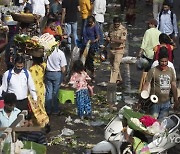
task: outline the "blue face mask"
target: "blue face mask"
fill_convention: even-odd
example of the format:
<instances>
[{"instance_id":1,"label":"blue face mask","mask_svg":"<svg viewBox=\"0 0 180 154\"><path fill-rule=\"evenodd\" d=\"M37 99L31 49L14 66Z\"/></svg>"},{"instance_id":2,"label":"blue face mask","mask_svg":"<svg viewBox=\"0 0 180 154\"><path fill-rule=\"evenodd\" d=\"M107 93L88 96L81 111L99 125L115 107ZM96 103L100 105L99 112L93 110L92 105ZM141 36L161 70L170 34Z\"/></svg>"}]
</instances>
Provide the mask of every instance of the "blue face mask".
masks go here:
<instances>
[{"instance_id":1,"label":"blue face mask","mask_svg":"<svg viewBox=\"0 0 180 154\"><path fill-rule=\"evenodd\" d=\"M18 74L23 70L21 69L14 68L14 72Z\"/></svg>"}]
</instances>

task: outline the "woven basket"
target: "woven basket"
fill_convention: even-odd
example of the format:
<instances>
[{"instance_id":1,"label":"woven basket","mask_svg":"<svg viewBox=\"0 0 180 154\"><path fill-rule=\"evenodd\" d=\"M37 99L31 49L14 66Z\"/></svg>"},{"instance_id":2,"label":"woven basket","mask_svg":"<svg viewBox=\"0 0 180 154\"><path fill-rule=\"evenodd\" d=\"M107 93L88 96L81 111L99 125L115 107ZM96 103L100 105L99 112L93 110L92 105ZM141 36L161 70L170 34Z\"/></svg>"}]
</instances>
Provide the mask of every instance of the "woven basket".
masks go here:
<instances>
[{"instance_id":1,"label":"woven basket","mask_svg":"<svg viewBox=\"0 0 180 154\"><path fill-rule=\"evenodd\" d=\"M30 49L31 48L27 49L26 47L26 54L30 55L34 57L43 57L44 55L44 48L40 48Z\"/></svg>"},{"instance_id":2,"label":"woven basket","mask_svg":"<svg viewBox=\"0 0 180 154\"><path fill-rule=\"evenodd\" d=\"M35 21L35 17L30 15L15 13L11 13L13 20L16 21L26 23L34 23Z\"/></svg>"}]
</instances>

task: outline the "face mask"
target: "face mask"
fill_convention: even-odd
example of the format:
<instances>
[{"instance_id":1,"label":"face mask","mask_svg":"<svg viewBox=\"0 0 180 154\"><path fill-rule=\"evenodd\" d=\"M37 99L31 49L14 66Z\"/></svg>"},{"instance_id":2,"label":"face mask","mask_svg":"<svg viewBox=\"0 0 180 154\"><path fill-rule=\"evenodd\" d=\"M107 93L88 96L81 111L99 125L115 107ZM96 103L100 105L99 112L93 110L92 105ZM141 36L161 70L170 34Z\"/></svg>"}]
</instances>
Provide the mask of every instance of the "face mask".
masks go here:
<instances>
[{"instance_id":1,"label":"face mask","mask_svg":"<svg viewBox=\"0 0 180 154\"><path fill-rule=\"evenodd\" d=\"M168 13L168 10L166 10L162 11L166 14Z\"/></svg>"},{"instance_id":2,"label":"face mask","mask_svg":"<svg viewBox=\"0 0 180 154\"><path fill-rule=\"evenodd\" d=\"M18 74L23 70L21 69L14 68L14 72Z\"/></svg>"},{"instance_id":3,"label":"face mask","mask_svg":"<svg viewBox=\"0 0 180 154\"><path fill-rule=\"evenodd\" d=\"M12 112L14 108L14 106L9 107L11 106L4 106L4 110L8 113Z\"/></svg>"}]
</instances>

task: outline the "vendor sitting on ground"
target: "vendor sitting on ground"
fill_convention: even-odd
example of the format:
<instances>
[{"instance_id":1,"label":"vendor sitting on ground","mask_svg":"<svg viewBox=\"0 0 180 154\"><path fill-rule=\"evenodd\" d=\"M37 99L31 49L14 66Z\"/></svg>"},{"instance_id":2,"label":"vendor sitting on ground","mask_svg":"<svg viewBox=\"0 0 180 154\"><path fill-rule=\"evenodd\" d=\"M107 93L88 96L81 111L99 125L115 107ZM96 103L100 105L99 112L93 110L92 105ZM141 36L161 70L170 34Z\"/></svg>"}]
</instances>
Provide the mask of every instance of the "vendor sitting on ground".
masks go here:
<instances>
[{"instance_id":1,"label":"vendor sitting on ground","mask_svg":"<svg viewBox=\"0 0 180 154\"><path fill-rule=\"evenodd\" d=\"M35 143L46 145L47 143L46 137L44 132L42 131L31 131L33 132L28 131L30 132L24 132L19 134L18 139L22 141L28 141L37 142ZM32 117L29 113L25 118L24 124L23 127L32 127L34 126L33 122Z\"/></svg>"},{"instance_id":2,"label":"vendor sitting on ground","mask_svg":"<svg viewBox=\"0 0 180 154\"><path fill-rule=\"evenodd\" d=\"M17 99L15 94L13 93L7 93L3 95L4 101L4 108L0 109L0 125L1 129L3 127L9 127L16 119L18 115L21 111L17 108L15 107ZM8 137L6 141L10 141L10 137Z\"/></svg>"},{"instance_id":3,"label":"vendor sitting on ground","mask_svg":"<svg viewBox=\"0 0 180 154\"><path fill-rule=\"evenodd\" d=\"M4 108L0 109L0 127L8 127L16 120L17 116L21 111L17 108L15 107L16 105L17 99L15 94L13 93L7 93L3 95L4 101Z\"/></svg>"}]
</instances>

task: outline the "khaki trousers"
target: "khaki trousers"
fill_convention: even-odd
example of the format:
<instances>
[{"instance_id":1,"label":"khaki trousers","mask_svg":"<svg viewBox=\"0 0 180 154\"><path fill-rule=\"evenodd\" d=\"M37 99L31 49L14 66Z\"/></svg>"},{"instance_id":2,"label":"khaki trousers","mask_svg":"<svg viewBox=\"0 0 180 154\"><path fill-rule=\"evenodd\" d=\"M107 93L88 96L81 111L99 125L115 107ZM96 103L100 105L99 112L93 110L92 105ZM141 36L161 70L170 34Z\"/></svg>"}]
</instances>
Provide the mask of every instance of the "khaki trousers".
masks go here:
<instances>
[{"instance_id":1,"label":"khaki trousers","mask_svg":"<svg viewBox=\"0 0 180 154\"><path fill-rule=\"evenodd\" d=\"M112 66L111 70L110 83L116 83L117 79L118 80L122 81L122 79L120 71L120 63L121 63L124 52L123 53L124 48L123 50L110 50L110 52L109 56L110 62Z\"/></svg>"}]
</instances>

